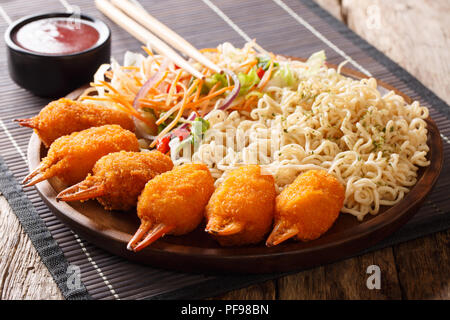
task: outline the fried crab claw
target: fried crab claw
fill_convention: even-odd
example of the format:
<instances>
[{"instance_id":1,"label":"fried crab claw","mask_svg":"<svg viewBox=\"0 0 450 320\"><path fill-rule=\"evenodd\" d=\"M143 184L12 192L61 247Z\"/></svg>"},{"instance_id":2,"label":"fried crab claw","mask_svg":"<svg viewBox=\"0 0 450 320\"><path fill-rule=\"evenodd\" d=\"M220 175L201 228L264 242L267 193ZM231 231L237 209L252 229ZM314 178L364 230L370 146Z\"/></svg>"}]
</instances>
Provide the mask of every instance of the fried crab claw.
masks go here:
<instances>
[{"instance_id":1,"label":"fried crab claw","mask_svg":"<svg viewBox=\"0 0 450 320\"><path fill-rule=\"evenodd\" d=\"M189 233L193 230L201 223L205 207L214 190L214 180L205 164L185 164L157 176L147 183L139 198L137 208L138 217L141 219L141 224L137 231L129 242L127 248L136 252L141 250L165 235L181 235Z\"/></svg>"},{"instance_id":2,"label":"fried crab claw","mask_svg":"<svg viewBox=\"0 0 450 320\"><path fill-rule=\"evenodd\" d=\"M173 168L173 164L170 157L155 150L150 152L127 152L123 151L108 154L97 161L92 170L93 174L88 176L85 180L63 191L57 196L57 200L68 201L81 201L95 198L108 210L117 210L126 211L136 207L139 196L148 181L152 179L156 176Z\"/></svg>"},{"instance_id":3,"label":"fried crab claw","mask_svg":"<svg viewBox=\"0 0 450 320\"><path fill-rule=\"evenodd\" d=\"M101 183L99 184L93 184L91 180L85 180L81 182L66 189L59 193L56 197L57 201L82 201L100 197L106 194L105 185Z\"/></svg>"},{"instance_id":4,"label":"fried crab claw","mask_svg":"<svg viewBox=\"0 0 450 320\"><path fill-rule=\"evenodd\" d=\"M110 153L123 150L128 151L139 151L139 144L135 134L117 125L106 125L99 127L95 127L61 137L54 141L50 147L46 156L38 167L31 172L22 182L27 187L56 176L62 180L66 184L72 185L81 181L90 173L97 160Z\"/></svg>"},{"instance_id":5,"label":"fried crab claw","mask_svg":"<svg viewBox=\"0 0 450 320\"><path fill-rule=\"evenodd\" d=\"M205 232L218 236L228 236L240 233L244 229L244 225L240 223L234 222L228 223L227 225L223 226L222 227L223 222L218 219L210 219L205 229Z\"/></svg>"},{"instance_id":6,"label":"fried crab claw","mask_svg":"<svg viewBox=\"0 0 450 320\"><path fill-rule=\"evenodd\" d=\"M173 230L176 226L168 226L162 223L154 225L150 222L145 221L141 224L139 228L128 244L127 249L131 251L137 252L148 246L157 240Z\"/></svg>"},{"instance_id":7,"label":"fried crab claw","mask_svg":"<svg viewBox=\"0 0 450 320\"><path fill-rule=\"evenodd\" d=\"M247 165L229 172L224 180L214 192L206 208L206 215L207 223L205 231L212 235L221 245L225 246L250 244L259 242L263 240L265 235L269 232L272 225L276 193L273 176L266 174L262 174L260 166L255 165Z\"/></svg>"},{"instance_id":8,"label":"fried crab claw","mask_svg":"<svg viewBox=\"0 0 450 320\"><path fill-rule=\"evenodd\" d=\"M58 100L50 102L47 106L43 108L39 114L32 118L26 119L19 119L13 120L21 126L28 127L34 129L46 147L49 147L53 141L62 136L94 127L110 124L116 124L128 130L133 131L135 130L133 119L125 112L98 104L88 103L63 98Z\"/></svg>"},{"instance_id":9,"label":"fried crab claw","mask_svg":"<svg viewBox=\"0 0 450 320\"><path fill-rule=\"evenodd\" d=\"M27 119L14 119L14 121L18 123L20 126L32 128L34 129L38 127L37 126L36 122L34 118L29 118Z\"/></svg>"},{"instance_id":10,"label":"fried crab claw","mask_svg":"<svg viewBox=\"0 0 450 320\"><path fill-rule=\"evenodd\" d=\"M266 246L271 247L279 244L297 235L299 232L298 228L294 226L288 227L284 221L279 221L275 226L270 235L266 241Z\"/></svg>"},{"instance_id":11,"label":"fried crab claw","mask_svg":"<svg viewBox=\"0 0 450 320\"><path fill-rule=\"evenodd\" d=\"M275 208L275 220L274 227L266 242L266 246L275 246L291 238L303 241L307 241L316 239L326 232L333 224L337 218L344 202L345 196L345 188L335 177L323 170L309 170L299 176L277 196Z\"/></svg>"}]
</instances>

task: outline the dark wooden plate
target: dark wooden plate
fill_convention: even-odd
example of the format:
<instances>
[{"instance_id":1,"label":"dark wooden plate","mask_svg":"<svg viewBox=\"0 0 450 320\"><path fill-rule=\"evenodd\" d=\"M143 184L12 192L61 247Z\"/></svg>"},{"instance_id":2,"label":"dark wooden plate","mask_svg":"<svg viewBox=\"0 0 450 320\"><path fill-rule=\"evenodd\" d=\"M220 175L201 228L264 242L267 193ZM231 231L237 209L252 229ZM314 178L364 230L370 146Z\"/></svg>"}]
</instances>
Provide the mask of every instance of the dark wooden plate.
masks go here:
<instances>
[{"instance_id":1,"label":"dark wooden plate","mask_svg":"<svg viewBox=\"0 0 450 320\"><path fill-rule=\"evenodd\" d=\"M158 267L188 272L262 273L296 270L330 262L347 257L373 245L396 230L415 214L434 185L440 173L443 161L442 141L438 130L432 119L428 117L428 144L430 148L428 158L431 162L430 166L420 169L417 183L401 202L392 207L385 207L375 216L367 215L363 222L358 222L356 218L348 214L341 214L331 229L319 239L308 242L287 242L269 249L263 244L242 247L222 248L203 231L204 225L200 226L190 234L178 237L168 236L137 253L127 251L126 245L138 227L139 221L135 212L107 212L95 201L65 203L56 201L55 195L64 188L57 179L41 182L36 187L42 198L59 219L87 240L112 253L130 260ZM29 167L32 171L46 154L46 150L37 135L33 134L29 143L28 152ZM341 73L358 79L365 78L363 74L344 67ZM408 101L412 100L394 88L378 80L379 87L385 90L394 90ZM82 90L77 90L68 96L74 98L81 94Z\"/></svg>"}]
</instances>

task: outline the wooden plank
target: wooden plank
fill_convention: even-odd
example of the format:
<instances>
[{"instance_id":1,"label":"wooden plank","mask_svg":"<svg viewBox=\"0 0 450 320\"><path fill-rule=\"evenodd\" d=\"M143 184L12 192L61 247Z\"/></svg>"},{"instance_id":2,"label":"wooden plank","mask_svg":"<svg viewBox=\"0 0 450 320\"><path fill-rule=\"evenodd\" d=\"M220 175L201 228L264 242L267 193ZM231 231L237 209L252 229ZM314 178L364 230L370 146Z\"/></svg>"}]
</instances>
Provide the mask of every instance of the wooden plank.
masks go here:
<instances>
[{"instance_id":1,"label":"wooden plank","mask_svg":"<svg viewBox=\"0 0 450 320\"><path fill-rule=\"evenodd\" d=\"M53 279L48 270L42 262L36 250L27 236L24 232L17 218L4 197L0 195L0 235L0 273L0 300L19 299L63 299L63 296Z\"/></svg>"},{"instance_id":2,"label":"wooden plank","mask_svg":"<svg viewBox=\"0 0 450 320\"><path fill-rule=\"evenodd\" d=\"M449 274L450 276L450 242L450 230L421 238L394 246L393 250L398 271L398 275L404 299L450 299Z\"/></svg>"},{"instance_id":3,"label":"wooden plank","mask_svg":"<svg viewBox=\"0 0 450 320\"><path fill-rule=\"evenodd\" d=\"M382 0L341 0L342 6L341 10L343 19L351 29L407 70L444 100L450 104L450 83L448 79L450 72L449 54L450 42L450 20L447 15L450 10L450 1L425 0L421 1L411 0L386 1Z\"/></svg>"},{"instance_id":4,"label":"wooden plank","mask_svg":"<svg viewBox=\"0 0 450 320\"><path fill-rule=\"evenodd\" d=\"M324 266L319 267L296 274L284 277L278 280L278 298L283 300L302 299L401 299L401 293L397 275L393 253L391 247L378 251ZM381 283L380 289L374 289L370 290L366 285L368 277L372 275L367 273L367 268L372 265L380 267Z\"/></svg>"},{"instance_id":5,"label":"wooden plank","mask_svg":"<svg viewBox=\"0 0 450 320\"><path fill-rule=\"evenodd\" d=\"M250 286L246 288L231 291L227 293L214 298L214 299L227 300L272 300L276 299L276 284L275 286L276 281L270 280L265 282L258 284Z\"/></svg>"}]
</instances>

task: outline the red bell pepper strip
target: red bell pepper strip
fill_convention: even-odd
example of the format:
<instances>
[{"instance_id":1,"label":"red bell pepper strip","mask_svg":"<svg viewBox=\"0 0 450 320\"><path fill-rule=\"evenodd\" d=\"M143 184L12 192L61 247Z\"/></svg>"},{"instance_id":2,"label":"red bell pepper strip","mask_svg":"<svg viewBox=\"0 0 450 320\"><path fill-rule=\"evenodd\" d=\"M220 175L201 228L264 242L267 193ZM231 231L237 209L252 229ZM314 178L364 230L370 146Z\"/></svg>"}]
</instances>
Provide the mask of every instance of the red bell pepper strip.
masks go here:
<instances>
[{"instance_id":1,"label":"red bell pepper strip","mask_svg":"<svg viewBox=\"0 0 450 320\"><path fill-rule=\"evenodd\" d=\"M170 151L169 143L171 139L171 137L169 136L164 136L158 141L157 146L157 150L165 154Z\"/></svg>"},{"instance_id":2,"label":"red bell pepper strip","mask_svg":"<svg viewBox=\"0 0 450 320\"><path fill-rule=\"evenodd\" d=\"M265 73L265 70L261 67L259 67L257 71L257 74L260 79L262 79Z\"/></svg>"}]
</instances>

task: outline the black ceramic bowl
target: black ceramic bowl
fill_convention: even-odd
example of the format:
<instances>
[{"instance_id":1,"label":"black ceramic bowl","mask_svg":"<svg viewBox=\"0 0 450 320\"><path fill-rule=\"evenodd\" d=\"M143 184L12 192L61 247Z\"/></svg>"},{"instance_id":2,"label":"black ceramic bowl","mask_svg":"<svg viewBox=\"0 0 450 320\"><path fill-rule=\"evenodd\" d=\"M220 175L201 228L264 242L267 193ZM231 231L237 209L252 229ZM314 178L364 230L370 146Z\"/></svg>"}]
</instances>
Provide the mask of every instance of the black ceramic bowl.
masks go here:
<instances>
[{"instance_id":1,"label":"black ceramic bowl","mask_svg":"<svg viewBox=\"0 0 450 320\"><path fill-rule=\"evenodd\" d=\"M84 15L80 15L79 19L85 20L99 32L99 40L92 46L86 50L74 53L60 55L39 53L25 49L17 44L14 39L14 36L21 27L31 22L47 18L66 18L72 15L69 13L49 13L30 16L21 19L10 25L5 34L5 41L7 48L8 67L11 78L20 86L39 96L50 97L60 97L88 82L92 80L93 75L100 65L104 63L109 63L111 51L111 32L105 23L97 19Z\"/></svg>"}]
</instances>

